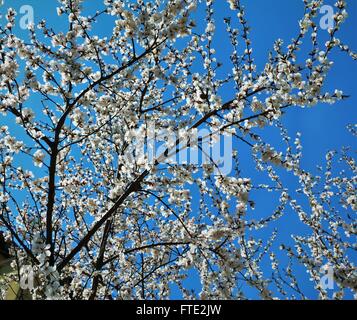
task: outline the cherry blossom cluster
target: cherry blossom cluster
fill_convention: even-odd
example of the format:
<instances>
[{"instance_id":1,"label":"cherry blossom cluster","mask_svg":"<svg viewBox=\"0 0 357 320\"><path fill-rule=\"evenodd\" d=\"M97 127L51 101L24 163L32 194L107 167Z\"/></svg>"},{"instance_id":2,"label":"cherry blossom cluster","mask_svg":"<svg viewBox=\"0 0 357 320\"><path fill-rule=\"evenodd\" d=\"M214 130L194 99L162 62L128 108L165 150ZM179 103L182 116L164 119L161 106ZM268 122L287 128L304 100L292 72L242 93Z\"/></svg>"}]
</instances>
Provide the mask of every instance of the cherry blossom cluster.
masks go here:
<instances>
[{"instance_id":1,"label":"cherry blossom cluster","mask_svg":"<svg viewBox=\"0 0 357 320\"><path fill-rule=\"evenodd\" d=\"M349 291L356 292L356 272L351 253L355 250L356 164L348 148L342 149L337 162L346 169L339 172L334 169L337 153L332 151L327 154L325 167L319 175L303 169L301 135L297 134L293 142L282 122L284 115L294 108L301 112L318 104L331 104L349 98L340 87L326 92L325 85L334 66L332 53L346 55L356 60L356 53L340 39L340 27L348 16L347 1L337 0L333 28L329 29L329 41L322 41L317 20L322 0L303 0L304 14L297 26L297 35L289 44L278 38L262 69L257 66L245 8L240 0L167 0L104 0L96 12L88 13L84 0L60 0L56 18L67 27L59 29L54 22L44 19L28 27L28 38L21 38L15 33L16 11L9 8L0 30L0 229L14 245L11 249L14 270L31 265L34 279L32 288L27 288L34 299L169 299L174 285L185 299L247 299L252 289L261 299L308 298L294 270L298 265L304 266L320 298L329 298L328 292L321 284L321 268L328 263L332 265L339 290L333 297L340 300ZM206 129L214 140L219 134L232 136L234 149L230 156L234 165L230 174L219 173L219 164L207 155L208 163L171 163L168 158L183 149L202 148L193 138L198 129ZM168 142L150 164L138 141L147 134L159 135L166 130L178 133L177 139ZM230 54L223 59L217 42L219 25L225 28ZM194 269L201 286L193 292L184 285ZM277 145L263 133L267 130L278 130L282 144ZM281 231L278 222L285 229L291 228L291 239L279 245ZM286 222L293 218L308 231L300 235ZM216 14L216 5L227 6L227 17L221 22ZM285 178L295 179L298 188L291 190ZM8 277L30 276L25 271ZM297 53L307 43L310 50ZM271 213L267 202L277 205ZM147 132L153 122L155 132ZM102 23L106 25L105 30L97 27Z\"/></svg>"}]
</instances>

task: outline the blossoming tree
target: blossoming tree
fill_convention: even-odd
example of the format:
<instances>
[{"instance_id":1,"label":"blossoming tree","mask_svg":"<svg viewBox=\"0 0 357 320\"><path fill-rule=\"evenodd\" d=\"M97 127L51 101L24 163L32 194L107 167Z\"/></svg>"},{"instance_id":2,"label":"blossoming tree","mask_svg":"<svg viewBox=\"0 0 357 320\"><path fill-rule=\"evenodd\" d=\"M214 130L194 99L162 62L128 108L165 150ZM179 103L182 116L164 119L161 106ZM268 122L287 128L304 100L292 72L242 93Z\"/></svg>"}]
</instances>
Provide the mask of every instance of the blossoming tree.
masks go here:
<instances>
[{"instance_id":1,"label":"blossoming tree","mask_svg":"<svg viewBox=\"0 0 357 320\"><path fill-rule=\"evenodd\" d=\"M320 268L330 266L339 289L333 298L343 298L347 291L356 292L356 273L353 262L355 252L356 166L348 148L328 153L326 166L320 177L308 172L301 166L302 146L298 135L293 144L281 120L291 108L312 107L319 103L332 103L347 98L341 91L325 92L324 87L332 62L329 57L335 50L356 60L356 55L338 36L339 28L347 16L346 1L337 0L327 43L320 40L317 16L323 3L319 0L304 0L305 12L294 40L287 45L277 40L264 68L260 71L256 66L244 8L239 0L230 0L225 21L215 21L214 1L182 0L106 0L98 6L98 11L90 15L83 12L83 0L61 0L57 12L67 27L59 31L45 20L28 26L29 40L23 40L15 33L16 11L10 8L6 14L6 23L0 27L0 205L0 229L8 243L14 272L2 277L3 284L15 281L35 299L141 299L170 298L174 289L185 298L218 299L242 299L254 296L264 299L285 298L310 298L293 268L297 265L308 272L314 288L321 298L329 297ZM221 136L231 137L234 148L228 152L233 164L229 172L222 172L221 164L203 150L203 139L210 147ZM278 223L287 214L296 216L305 229L301 235L291 228L292 241L276 244L280 228L289 229L289 225L283 225L271 231L269 225ZM213 42L219 22L224 25L231 44L231 54L221 63L217 60ZM276 194L279 202L275 210L254 221L254 190L265 192L265 202ZM148 138L164 131L175 132L175 138L165 141L159 152L150 157ZM173 162L173 158L186 150L200 150L209 161L203 163ZM277 128L286 147L282 152L262 133L269 128ZM269 180L261 184L245 172L240 162L245 157L251 159L251 167ZM293 175L299 183L298 190L290 190L281 179L283 174ZM203 31L196 25L194 15L200 10L205 18ZM106 20L105 35L95 33L95 24ZM346 170L339 172L333 169L337 158L344 164ZM188 290L186 279L198 279L195 290ZM221 75L222 64L231 65L232 73ZM200 129L210 132L201 139L193 139ZM311 49L297 53L306 42ZM222 94L228 87L230 98ZM2 297L8 287L2 286ZM250 152L249 158L240 147Z\"/></svg>"}]
</instances>

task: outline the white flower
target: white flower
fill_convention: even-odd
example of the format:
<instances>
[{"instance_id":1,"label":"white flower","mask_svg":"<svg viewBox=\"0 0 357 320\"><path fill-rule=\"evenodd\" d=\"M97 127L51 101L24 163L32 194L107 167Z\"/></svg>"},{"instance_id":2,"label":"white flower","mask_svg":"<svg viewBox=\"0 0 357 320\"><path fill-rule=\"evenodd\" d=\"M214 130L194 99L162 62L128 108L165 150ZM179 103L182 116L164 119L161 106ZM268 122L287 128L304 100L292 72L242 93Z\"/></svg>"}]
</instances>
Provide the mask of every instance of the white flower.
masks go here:
<instances>
[{"instance_id":1,"label":"white flower","mask_svg":"<svg viewBox=\"0 0 357 320\"><path fill-rule=\"evenodd\" d=\"M9 200L9 196L8 195L1 192L0 193L0 203L5 203Z\"/></svg>"},{"instance_id":2,"label":"white flower","mask_svg":"<svg viewBox=\"0 0 357 320\"><path fill-rule=\"evenodd\" d=\"M35 166L42 167L43 161L44 157L45 159L45 153L41 150L39 150L34 153L33 158Z\"/></svg>"},{"instance_id":3,"label":"white flower","mask_svg":"<svg viewBox=\"0 0 357 320\"><path fill-rule=\"evenodd\" d=\"M209 22L206 28L206 33L211 33L215 31L215 26L213 22Z\"/></svg>"},{"instance_id":4,"label":"white flower","mask_svg":"<svg viewBox=\"0 0 357 320\"><path fill-rule=\"evenodd\" d=\"M211 228L207 233L207 238L214 240L218 240L222 238L223 237L227 236L230 232L231 231L227 228L223 228L219 229Z\"/></svg>"},{"instance_id":5,"label":"white flower","mask_svg":"<svg viewBox=\"0 0 357 320\"><path fill-rule=\"evenodd\" d=\"M22 111L22 115L25 121L31 121L34 117L35 115L32 109L26 108L25 107Z\"/></svg>"},{"instance_id":6,"label":"white flower","mask_svg":"<svg viewBox=\"0 0 357 320\"><path fill-rule=\"evenodd\" d=\"M339 99L341 99L343 95L343 92L340 90L335 90L335 96Z\"/></svg>"}]
</instances>

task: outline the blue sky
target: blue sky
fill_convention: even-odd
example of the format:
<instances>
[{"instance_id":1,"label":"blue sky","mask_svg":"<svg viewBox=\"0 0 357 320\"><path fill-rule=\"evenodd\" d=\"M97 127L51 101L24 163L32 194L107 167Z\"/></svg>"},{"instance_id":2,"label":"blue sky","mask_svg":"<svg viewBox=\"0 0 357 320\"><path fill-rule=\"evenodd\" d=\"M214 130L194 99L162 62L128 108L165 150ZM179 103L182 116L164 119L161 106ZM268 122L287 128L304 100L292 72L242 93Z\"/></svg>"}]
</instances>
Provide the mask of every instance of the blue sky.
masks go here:
<instances>
[{"instance_id":1,"label":"blue sky","mask_svg":"<svg viewBox=\"0 0 357 320\"><path fill-rule=\"evenodd\" d=\"M335 63L329 74L327 83L324 89L328 92L338 88L351 98L332 105L319 104L313 108L293 108L287 111L282 120L291 137L295 137L297 132L302 132L303 157L302 165L305 169L317 174L316 165L325 165L325 156L328 151L333 149L340 150L342 145L351 146L355 151L357 146L355 138L346 130L346 126L357 121L356 105L357 101L356 80L357 64L346 54L335 51L331 58ZM289 44L292 38L298 34L298 21L303 15L303 2L299 0L250 0L248 1L241 1L246 10L246 17L251 28L251 37L255 60L258 70L262 69L267 61L268 53L273 47L274 41L279 38L284 40L284 44ZM264 235L259 233L259 237L269 236L275 227L279 232L275 248L281 243L285 242L290 243L291 234L305 234L308 230L298 222L292 211L288 210L283 218L266 229ZM218 59L225 65L224 57L228 56L231 50L228 41L225 36L224 26L221 22L225 17L233 16L224 1L217 2L215 20L218 25L217 31L218 35L214 41L218 53ZM339 33L340 39L352 48L357 48L357 39L355 32L357 25L357 1L348 1L348 7L349 17ZM255 192L253 198L257 205L250 218L258 219L275 209L278 203L277 198L264 192ZM265 180L251 167L252 163L250 156L244 156L250 153L249 147L237 142L238 153L242 154L241 163L247 173L257 181L263 182ZM317 297L304 269L299 266L294 266L302 285L311 299ZM273 145L278 148L282 141L275 130L268 130L264 136ZM297 188L296 178L288 175L283 177L285 182L289 188ZM328 39L327 31L319 30L322 39ZM229 99L231 91L221 93ZM256 297L256 293L252 289L250 297ZM325 1L325 4L333 5L334 1ZM228 67L221 72L230 72ZM356 254L353 260L357 261ZM268 266L269 261L265 260ZM222 60L219 59L222 54Z\"/></svg>"},{"instance_id":2,"label":"blue sky","mask_svg":"<svg viewBox=\"0 0 357 320\"><path fill-rule=\"evenodd\" d=\"M357 65L347 54L334 51L332 56L335 63L329 75L326 90L340 89L351 98L332 105L326 105L320 104L310 109L293 108L287 112L282 121L289 132L290 136L294 137L298 131L302 133L303 157L303 168L315 172L316 165L324 164L326 151L333 149L340 149L342 145L348 145L356 149L357 145L355 140L346 129L347 125L356 122L357 87L356 83ZM245 7L248 21L251 28L251 36L255 60L258 71L262 69L267 60L269 50L272 50L274 41L279 38L283 39L286 45L298 32L298 20L303 16L303 0L241 0ZM215 5L216 11L214 18L218 25L217 34L214 40L214 44L217 49L218 60L223 61L222 73L231 73L230 64L226 64L224 60L229 56L231 49L225 35L223 19L235 14L229 11L226 1L221 0ZM57 16L56 11L57 1L33 0L5 0L5 8L11 6L17 10L23 5L33 5L36 22L44 18L53 24L55 31L60 31L64 24ZM349 17L339 33L339 37L353 49L357 50L357 1L349 0L348 5ZM292 216L293 212L289 212L279 223L268 228L264 236L268 236L275 227L279 229L278 246L281 242L288 241L292 232L305 232ZM253 196L258 204L254 213L255 217L265 216L275 208L277 204L273 197L268 199L266 193L262 194L257 193ZM242 164L246 169L246 173L257 179L261 178L253 169L249 167L252 163L250 158L242 156ZM101 8L102 0L86 0L85 5L89 13ZM303 270L298 268L299 273L313 298L313 292L305 274ZM109 24L103 23L97 26L98 33L104 35L108 29ZM277 146L281 145L280 139L275 133L271 132L271 144ZM197 289L197 279L189 277L187 285ZM242 155L250 152L243 144L236 145ZM296 183L295 179L286 178L290 187L294 187ZM27 32L18 28L16 33L26 38ZM233 93L229 91L221 94L229 100ZM199 21L199 28L204 17L196 14ZM327 40L327 31L320 30L323 38L325 32ZM332 0L326 0L325 4L334 4ZM252 291L251 296L255 297L256 293ZM175 292L174 297L179 297Z\"/></svg>"}]
</instances>

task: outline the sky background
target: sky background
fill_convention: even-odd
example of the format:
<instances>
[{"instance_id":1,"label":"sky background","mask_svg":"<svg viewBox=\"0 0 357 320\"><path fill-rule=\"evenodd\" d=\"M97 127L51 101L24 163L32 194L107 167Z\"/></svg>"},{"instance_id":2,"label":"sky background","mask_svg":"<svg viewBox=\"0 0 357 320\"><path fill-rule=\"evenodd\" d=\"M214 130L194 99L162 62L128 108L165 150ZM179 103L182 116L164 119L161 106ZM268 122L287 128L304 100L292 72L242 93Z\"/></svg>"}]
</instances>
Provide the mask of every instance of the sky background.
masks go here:
<instances>
[{"instance_id":1,"label":"sky background","mask_svg":"<svg viewBox=\"0 0 357 320\"><path fill-rule=\"evenodd\" d=\"M315 107L306 109L296 108L289 109L283 118L282 122L287 129L291 137L295 137L297 132L302 132L303 158L302 164L304 169L316 172L316 165L324 165L326 152L332 149L340 150L342 145L350 146L356 151L356 141L346 128L347 125L356 123L357 83L356 85L357 64L348 55L335 50L332 55L332 59L335 63L328 77L326 91L341 90L351 98L332 105L319 104ZM251 36L257 70L261 70L267 61L268 53L273 47L274 41L279 38L283 39L286 44L299 33L298 21L303 15L303 0L241 0L245 7L248 23L251 28ZM213 41L216 48L218 60L223 62L222 73L231 73L230 65L224 62L232 51L225 33L224 18L235 14L229 10L226 1L216 1L214 18L217 24L217 34ZM30 5L34 8L35 18L35 23L44 18L51 23L56 31L60 31L64 26L63 22L57 16L56 12L57 0L6 0L2 10L10 6L19 11L22 5ZM348 5L349 18L343 25L339 34L339 38L353 49L357 51L357 1L349 0ZM291 232L302 233L306 231L296 220L291 211L276 224L272 224L261 237L269 236L274 228L279 228L279 235L276 247L283 242L290 241ZM253 197L258 206L254 213L255 219L266 216L274 210L278 203L274 198L267 197L267 192L262 193L256 192ZM239 152L242 164L246 169L245 173L257 179L261 179L251 166L251 158L243 156L251 152L244 145L238 144ZM297 271L311 298L316 297L304 269L297 267ZM102 0L87 0L84 7L91 13L102 7ZM103 35L107 33L110 21L97 24L96 32ZM268 131L271 136L270 140L272 145L279 146L281 139L275 129L275 133ZM198 283L193 274L186 283L189 288L198 289ZM200 13L196 13L199 28L204 28L204 16ZM288 176L286 180L290 187L296 187L296 179ZM16 34L26 39L27 32L17 27ZM230 99L232 92L228 91L222 93L223 98ZM178 291L174 289L172 298L180 298ZM328 37L327 31L319 30L323 36ZM258 297L253 289L250 297ZM327 0L325 4L333 4L333 1Z\"/></svg>"}]
</instances>

